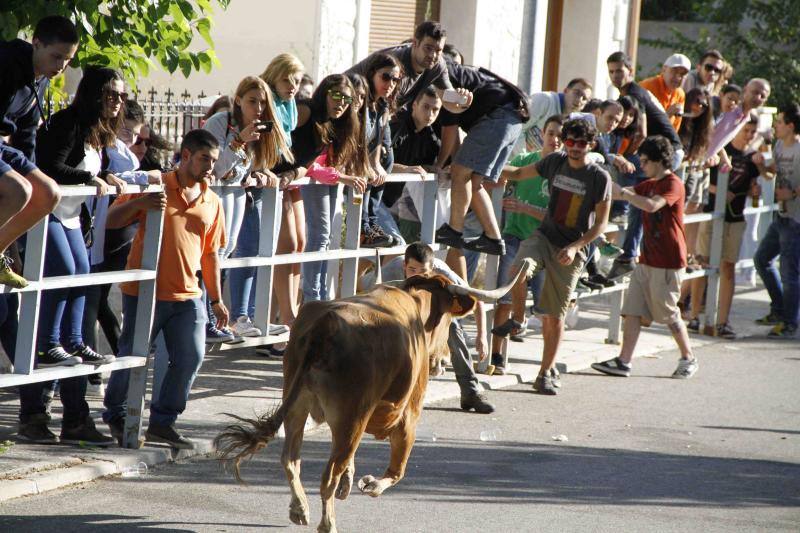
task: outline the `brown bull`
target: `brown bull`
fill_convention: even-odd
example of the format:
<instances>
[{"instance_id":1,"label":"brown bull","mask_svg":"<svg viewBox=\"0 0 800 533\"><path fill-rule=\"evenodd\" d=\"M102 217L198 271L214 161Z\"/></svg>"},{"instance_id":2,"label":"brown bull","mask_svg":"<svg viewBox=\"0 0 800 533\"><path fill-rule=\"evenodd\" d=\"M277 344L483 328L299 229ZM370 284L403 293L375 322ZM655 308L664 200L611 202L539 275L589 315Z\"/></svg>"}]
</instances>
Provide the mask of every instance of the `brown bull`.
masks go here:
<instances>
[{"instance_id":1,"label":"brown bull","mask_svg":"<svg viewBox=\"0 0 800 533\"><path fill-rule=\"evenodd\" d=\"M334 495L343 500L349 495L355 474L354 455L365 431L380 439L390 438L391 462L382 477L364 476L358 482L361 492L376 497L402 479L415 438L415 428L421 412L429 374L438 359L447 354L447 341L451 317L463 316L474 307L474 296L498 298L508 287L492 293L451 285L443 276L425 277L417 276L407 280L399 287L380 285L367 294L329 302L309 302L303 306L294 324L284 359L284 390L282 404L272 413L251 420L231 415L246 424L229 425L214 441L221 459L232 462L236 478L240 480L239 467L242 460L256 453L274 438L282 423L285 429L285 441L281 459L291 488L290 519L296 524L309 524L309 509L306 495L300 480L300 452L305 424L309 414L317 423L327 421L332 435L331 454L322 478L320 490L324 511L317 531L335 531Z\"/></svg>"}]
</instances>

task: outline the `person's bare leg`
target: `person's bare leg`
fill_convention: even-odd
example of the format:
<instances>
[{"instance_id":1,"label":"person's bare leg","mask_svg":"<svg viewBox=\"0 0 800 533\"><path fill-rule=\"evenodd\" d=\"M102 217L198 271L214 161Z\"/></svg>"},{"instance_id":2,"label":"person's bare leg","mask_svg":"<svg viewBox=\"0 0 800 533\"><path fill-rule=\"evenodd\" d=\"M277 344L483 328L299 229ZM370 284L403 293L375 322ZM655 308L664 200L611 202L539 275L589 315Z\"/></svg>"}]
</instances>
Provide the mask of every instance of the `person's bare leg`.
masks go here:
<instances>
[{"instance_id":1,"label":"person's bare leg","mask_svg":"<svg viewBox=\"0 0 800 533\"><path fill-rule=\"evenodd\" d=\"M284 324L291 323L294 318L294 314L290 265L276 265L273 279L275 287L275 295L281 320ZM282 216L276 254L283 254L292 253L296 248L295 228L291 202L284 196Z\"/></svg>"},{"instance_id":2,"label":"person's bare leg","mask_svg":"<svg viewBox=\"0 0 800 533\"><path fill-rule=\"evenodd\" d=\"M706 284L706 277L691 279L686 283L690 283L691 291L691 306L690 317L693 319L698 318L702 309L703 301L703 294Z\"/></svg>"},{"instance_id":3,"label":"person's bare leg","mask_svg":"<svg viewBox=\"0 0 800 533\"><path fill-rule=\"evenodd\" d=\"M717 324L726 324L728 321L734 293L735 285L734 281L735 277L735 264L727 261L722 261L720 271L719 302Z\"/></svg>"},{"instance_id":4,"label":"person's bare leg","mask_svg":"<svg viewBox=\"0 0 800 533\"><path fill-rule=\"evenodd\" d=\"M448 249L446 260L447 265L458 275L463 279L467 281L467 271L466 262L462 250L452 247Z\"/></svg>"},{"instance_id":5,"label":"person's bare leg","mask_svg":"<svg viewBox=\"0 0 800 533\"><path fill-rule=\"evenodd\" d=\"M472 174L472 170L461 165L453 164L450 171L451 183L451 205L449 223L450 227L459 232L462 232L464 227L464 221L467 211L472 199L472 188L471 184Z\"/></svg>"},{"instance_id":6,"label":"person's bare leg","mask_svg":"<svg viewBox=\"0 0 800 533\"><path fill-rule=\"evenodd\" d=\"M0 229L0 250L5 250L13 242L36 224L40 220L53 211L60 200L60 190L58 184L39 170L35 169L23 178L31 184L31 194L30 199L25 207L5 223Z\"/></svg>"},{"instance_id":7,"label":"person's bare leg","mask_svg":"<svg viewBox=\"0 0 800 533\"><path fill-rule=\"evenodd\" d=\"M31 198L32 192L32 185L23 177L13 170L11 170L0 177L0 229L14 216L25 208ZM1 248L0 253L4 252L6 248Z\"/></svg>"},{"instance_id":8,"label":"person's bare leg","mask_svg":"<svg viewBox=\"0 0 800 533\"><path fill-rule=\"evenodd\" d=\"M540 369L539 376L545 375L555 365L555 361L563 333L563 327L564 323L563 319L550 315L542 315L542 332L544 344Z\"/></svg>"},{"instance_id":9,"label":"person's bare leg","mask_svg":"<svg viewBox=\"0 0 800 533\"><path fill-rule=\"evenodd\" d=\"M679 350L683 359L693 359L693 354L690 346L690 342L688 332L683 321L680 319L675 322L667 325L679 348Z\"/></svg>"},{"instance_id":10,"label":"person's bare leg","mask_svg":"<svg viewBox=\"0 0 800 533\"><path fill-rule=\"evenodd\" d=\"M685 241L688 255L694 255L696 252L696 244L699 226L698 223L685 224ZM686 207L686 215L697 213L701 211L702 205L694 203L689 203Z\"/></svg>"},{"instance_id":11,"label":"person's bare leg","mask_svg":"<svg viewBox=\"0 0 800 533\"><path fill-rule=\"evenodd\" d=\"M631 363L634 352L639 336L641 328L641 317L635 316L625 316L623 323L623 336L622 345L620 351L619 358L623 363L627 364Z\"/></svg>"},{"instance_id":12,"label":"person's bare leg","mask_svg":"<svg viewBox=\"0 0 800 533\"><path fill-rule=\"evenodd\" d=\"M473 173L472 182L472 196L470 206L481 224L487 236L494 239L501 239L500 231L489 193L483 186L483 177Z\"/></svg>"},{"instance_id":13,"label":"person's bare leg","mask_svg":"<svg viewBox=\"0 0 800 533\"><path fill-rule=\"evenodd\" d=\"M289 191L291 198L293 216L294 216L296 236L296 247L294 251L297 253L302 253L306 245L306 225L304 207L302 197L299 189ZM291 265L293 315L295 318L298 312L300 303L301 273L301 264L296 263Z\"/></svg>"}]
</instances>

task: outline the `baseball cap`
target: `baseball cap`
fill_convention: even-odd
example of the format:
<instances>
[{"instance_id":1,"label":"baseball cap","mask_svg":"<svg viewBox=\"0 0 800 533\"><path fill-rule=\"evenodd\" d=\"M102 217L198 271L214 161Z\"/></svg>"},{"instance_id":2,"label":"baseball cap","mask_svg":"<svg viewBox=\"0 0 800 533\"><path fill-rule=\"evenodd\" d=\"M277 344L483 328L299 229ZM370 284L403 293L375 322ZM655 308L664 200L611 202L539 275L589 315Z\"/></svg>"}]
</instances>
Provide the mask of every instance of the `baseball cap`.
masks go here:
<instances>
[{"instance_id":1,"label":"baseball cap","mask_svg":"<svg viewBox=\"0 0 800 533\"><path fill-rule=\"evenodd\" d=\"M687 71L691 70L691 63L690 59L686 56L680 53L676 53L668 57L664 63L664 66L672 68L679 67L684 67Z\"/></svg>"}]
</instances>

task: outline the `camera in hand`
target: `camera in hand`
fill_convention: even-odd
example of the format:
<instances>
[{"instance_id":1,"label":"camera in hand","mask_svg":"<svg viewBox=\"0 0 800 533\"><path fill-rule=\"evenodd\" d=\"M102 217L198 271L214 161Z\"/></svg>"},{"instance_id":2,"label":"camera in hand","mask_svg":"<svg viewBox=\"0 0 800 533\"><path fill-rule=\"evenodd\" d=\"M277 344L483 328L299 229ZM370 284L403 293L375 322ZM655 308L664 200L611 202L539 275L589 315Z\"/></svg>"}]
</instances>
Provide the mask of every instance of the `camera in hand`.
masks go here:
<instances>
[{"instance_id":1,"label":"camera in hand","mask_svg":"<svg viewBox=\"0 0 800 533\"><path fill-rule=\"evenodd\" d=\"M257 131L263 133L270 133L273 129L274 125L274 121L263 121L259 120L254 123Z\"/></svg>"}]
</instances>

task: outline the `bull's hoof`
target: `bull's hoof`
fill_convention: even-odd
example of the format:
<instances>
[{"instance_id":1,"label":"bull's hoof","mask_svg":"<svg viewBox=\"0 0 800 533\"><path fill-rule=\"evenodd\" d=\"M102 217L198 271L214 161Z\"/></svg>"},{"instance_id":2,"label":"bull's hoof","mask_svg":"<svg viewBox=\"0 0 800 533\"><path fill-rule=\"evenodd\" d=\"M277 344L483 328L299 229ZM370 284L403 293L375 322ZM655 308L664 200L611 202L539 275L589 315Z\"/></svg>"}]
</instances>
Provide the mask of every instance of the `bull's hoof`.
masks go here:
<instances>
[{"instance_id":1,"label":"bull's hoof","mask_svg":"<svg viewBox=\"0 0 800 533\"><path fill-rule=\"evenodd\" d=\"M324 523L320 523L317 529L317 533L337 533L337 529L335 523L326 524Z\"/></svg>"},{"instance_id":2,"label":"bull's hoof","mask_svg":"<svg viewBox=\"0 0 800 533\"><path fill-rule=\"evenodd\" d=\"M335 495L336 499L345 500L349 496L352 486L353 478L351 472L346 472L341 476Z\"/></svg>"},{"instance_id":3,"label":"bull's hoof","mask_svg":"<svg viewBox=\"0 0 800 533\"><path fill-rule=\"evenodd\" d=\"M293 501L290 505L290 519L294 524L299 525L309 525L309 518L308 507L299 501Z\"/></svg>"},{"instance_id":4,"label":"bull's hoof","mask_svg":"<svg viewBox=\"0 0 800 533\"><path fill-rule=\"evenodd\" d=\"M380 480L371 475L366 475L361 478L358 483L358 486L362 493L366 494L373 497L379 497L385 489Z\"/></svg>"}]
</instances>

